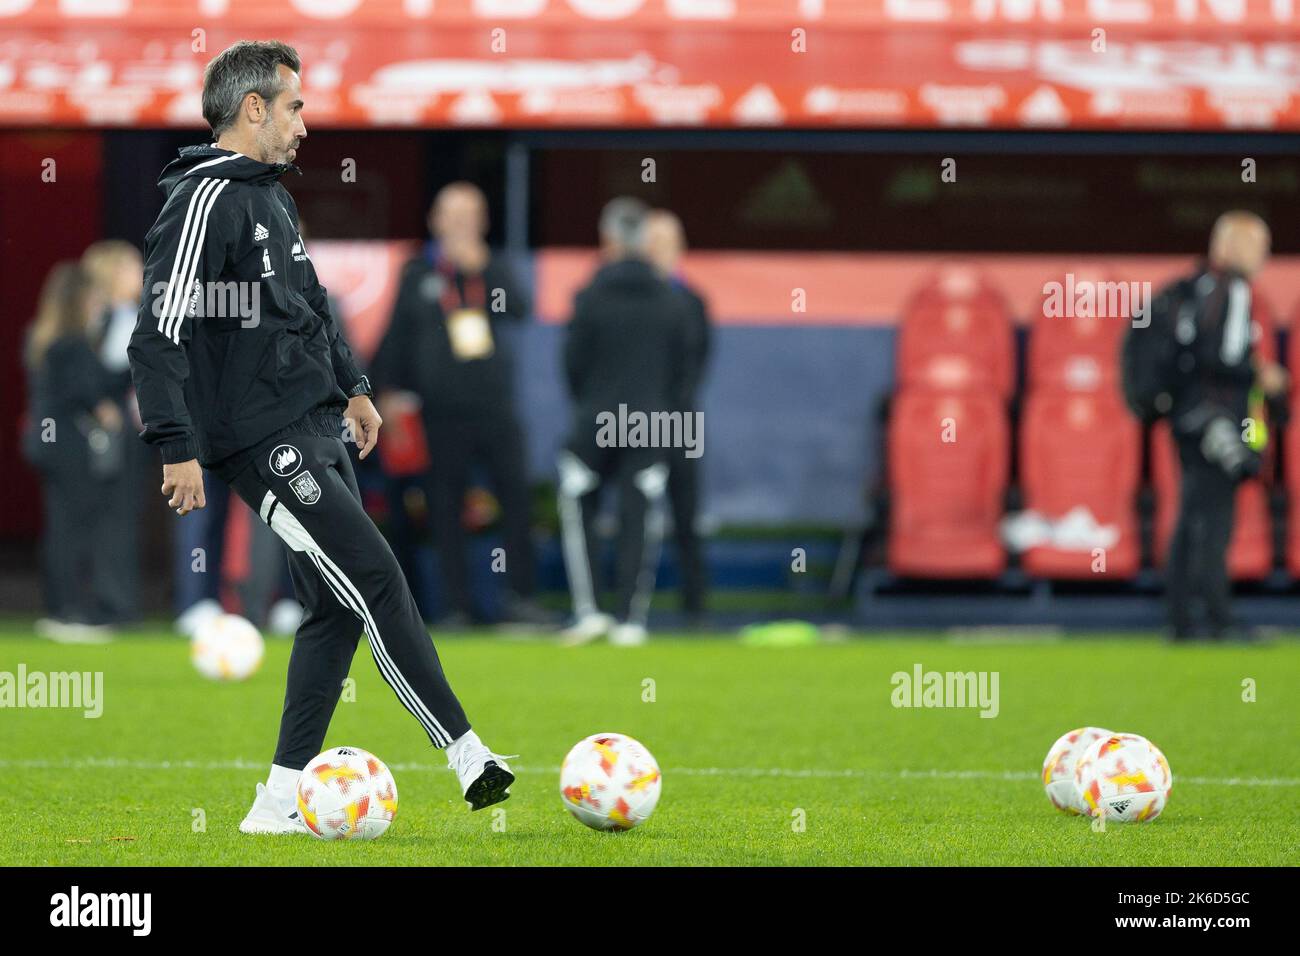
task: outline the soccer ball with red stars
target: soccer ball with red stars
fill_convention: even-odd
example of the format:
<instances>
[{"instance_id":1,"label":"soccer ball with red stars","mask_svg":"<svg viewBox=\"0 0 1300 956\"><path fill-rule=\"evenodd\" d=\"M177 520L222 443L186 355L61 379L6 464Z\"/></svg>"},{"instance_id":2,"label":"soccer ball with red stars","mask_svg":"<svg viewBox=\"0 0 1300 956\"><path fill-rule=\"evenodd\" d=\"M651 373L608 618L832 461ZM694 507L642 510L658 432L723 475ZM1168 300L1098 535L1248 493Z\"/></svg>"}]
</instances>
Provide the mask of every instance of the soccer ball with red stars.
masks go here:
<instances>
[{"instance_id":1,"label":"soccer ball with red stars","mask_svg":"<svg viewBox=\"0 0 1300 956\"><path fill-rule=\"evenodd\" d=\"M573 747L563 761L560 778L561 795L565 806L584 825L597 830L629 830L641 824L651 815L660 797L662 780L658 765L647 749L633 738L618 733L599 733L586 738Z\"/></svg>"},{"instance_id":2,"label":"soccer ball with red stars","mask_svg":"<svg viewBox=\"0 0 1300 956\"><path fill-rule=\"evenodd\" d=\"M1172 786L1172 776L1169 764L1164 755L1151 741L1137 734L1117 733L1095 741L1081 755L1075 767L1075 783L1082 798L1084 811L1089 816L1103 816L1107 822L1149 822L1156 819L1164 809Z\"/></svg>"},{"instance_id":3,"label":"soccer ball with red stars","mask_svg":"<svg viewBox=\"0 0 1300 956\"><path fill-rule=\"evenodd\" d=\"M1058 810L1073 815L1085 813L1086 808L1075 784L1074 771L1079 758L1088 747L1097 740L1113 736L1111 731L1095 727L1084 727L1070 731L1063 735L1052 745L1043 763L1042 778L1045 790L1049 799Z\"/></svg>"},{"instance_id":4,"label":"soccer ball with red stars","mask_svg":"<svg viewBox=\"0 0 1300 956\"><path fill-rule=\"evenodd\" d=\"M302 770L297 789L297 806L303 820L310 831L319 838L329 840L356 839L375 839L385 832L396 815L398 798L395 780L386 765L372 754L359 748L341 747L322 752Z\"/></svg>"}]
</instances>

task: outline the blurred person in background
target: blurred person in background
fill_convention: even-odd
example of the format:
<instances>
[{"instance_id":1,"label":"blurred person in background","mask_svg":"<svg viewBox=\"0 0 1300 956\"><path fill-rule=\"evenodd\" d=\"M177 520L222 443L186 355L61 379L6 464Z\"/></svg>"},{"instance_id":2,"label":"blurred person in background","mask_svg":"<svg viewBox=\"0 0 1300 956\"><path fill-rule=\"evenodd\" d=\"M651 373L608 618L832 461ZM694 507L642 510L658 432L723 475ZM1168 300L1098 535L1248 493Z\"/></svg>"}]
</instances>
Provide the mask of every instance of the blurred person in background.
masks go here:
<instances>
[{"instance_id":1,"label":"blurred person in background","mask_svg":"<svg viewBox=\"0 0 1300 956\"><path fill-rule=\"evenodd\" d=\"M173 609L176 614L174 626L178 634L189 638L208 620L223 613L221 601L221 571L224 561L230 494L228 486L214 475L204 469L202 477L206 506L190 513L195 520L172 524Z\"/></svg>"},{"instance_id":2,"label":"blurred person in background","mask_svg":"<svg viewBox=\"0 0 1300 956\"><path fill-rule=\"evenodd\" d=\"M192 512L188 521L171 523L172 607L176 616L174 627L178 634L190 638L205 621L222 614L221 589L230 498L228 487L205 469L202 476L206 507ZM143 293L143 260L135 247L125 242L108 242L93 244L82 259L104 277L103 283L118 290L105 316L103 354L106 363L130 393L130 417L137 432L143 428L135 398L127 349L137 318ZM153 456L142 442L128 442L128 462L154 461ZM130 503L133 516L138 513L139 500L134 495ZM128 264L135 270L133 285L129 277Z\"/></svg>"},{"instance_id":3,"label":"blurred person in background","mask_svg":"<svg viewBox=\"0 0 1300 956\"><path fill-rule=\"evenodd\" d=\"M659 556L669 449L604 439L598 421L600 417L661 413L679 408L690 349L684 298L661 278L647 258L647 208L639 200L623 197L610 201L601 212L599 229L603 262L588 286L578 292L565 343L564 365L575 416L570 436L558 459L559 483L558 499L565 561L573 602L574 621L564 634L567 644L582 644L607 635L613 644L628 646L644 643ZM603 487L616 487L619 502L616 568L617 606L614 618L599 611L595 527Z\"/></svg>"},{"instance_id":4,"label":"blurred person in background","mask_svg":"<svg viewBox=\"0 0 1300 956\"><path fill-rule=\"evenodd\" d=\"M25 457L42 477L45 517L43 566L45 598L49 617L37 623L37 631L55 639L92 639L104 637L117 609L110 564L114 556L111 537L113 483L121 478L125 423L116 390L96 351L96 335L104 304L89 272L76 263L59 263L50 273L43 286L36 317L26 342L25 361L29 387L27 427L24 436Z\"/></svg>"},{"instance_id":5,"label":"blurred person in background","mask_svg":"<svg viewBox=\"0 0 1300 956\"><path fill-rule=\"evenodd\" d=\"M536 571L530 532L530 504L523 433L514 403L513 363L500 335L501 322L522 322L530 312L530 301L503 257L491 252L485 240L488 227L487 202L479 188L467 182L454 182L440 189L427 217L433 241L404 267L390 324L370 367L380 393L399 390L417 394L431 460L425 486L450 614L440 623L445 627L465 626L483 620L471 597L468 543L462 519L472 467L484 468L499 502L505 547L507 590L502 602L504 621L515 624L552 625L555 618L535 603ZM393 420L391 394L380 394L380 413Z\"/></svg>"},{"instance_id":6,"label":"blurred person in background","mask_svg":"<svg viewBox=\"0 0 1300 956\"><path fill-rule=\"evenodd\" d=\"M1273 400L1286 394L1288 375L1277 363L1261 360L1254 346L1256 335L1252 320L1252 280L1269 259L1270 233L1266 224L1253 213L1237 211L1223 214L1213 228L1207 262L1157 295L1152 309L1152 328L1174 338L1176 361L1168 403L1170 421L1181 464L1180 511L1168 558L1168 593L1172 638L1183 641L1196 636L1195 602L1202 601L1209 637L1222 640L1250 637L1232 620L1227 555L1233 528L1236 488L1240 481L1258 472L1261 461L1243 434L1243 421L1251 415L1252 390Z\"/></svg>"},{"instance_id":7,"label":"blurred person in background","mask_svg":"<svg viewBox=\"0 0 1300 956\"><path fill-rule=\"evenodd\" d=\"M680 262L686 250L684 230L678 216L668 210L656 209L648 215L646 225L647 256L655 269L684 300L687 323L688 344L681 393L677 407L686 415L698 410L698 392L707 364L711 343L711 326L707 304L701 295L689 285L680 271ZM681 608L692 626L702 626L705 610L707 578L697 526L699 502L699 459L675 450L669 454L668 496L680 571Z\"/></svg>"},{"instance_id":8,"label":"blurred person in background","mask_svg":"<svg viewBox=\"0 0 1300 956\"><path fill-rule=\"evenodd\" d=\"M124 421L137 431L141 426L130 374L127 349L142 297L143 263L139 250L128 241L103 239L87 248L80 261L93 281L104 308L92 335L112 396ZM121 472L109 485L102 547L110 554L105 563L106 589L113 603L112 617L118 624L139 620L139 519L145 468L145 449L140 442L127 441L123 443Z\"/></svg>"}]
</instances>

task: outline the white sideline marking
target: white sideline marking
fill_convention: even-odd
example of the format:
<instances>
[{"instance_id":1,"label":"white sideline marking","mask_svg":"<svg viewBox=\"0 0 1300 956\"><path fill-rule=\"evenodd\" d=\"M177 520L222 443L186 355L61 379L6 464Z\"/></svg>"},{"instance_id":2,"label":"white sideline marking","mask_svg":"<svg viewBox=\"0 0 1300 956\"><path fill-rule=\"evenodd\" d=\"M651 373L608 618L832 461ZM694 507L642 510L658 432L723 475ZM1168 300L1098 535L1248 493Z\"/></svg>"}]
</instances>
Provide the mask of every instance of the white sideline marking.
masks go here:
<instances>
[{"instance_id":1,"label":"white sideline marking","mask_svg":"<svg viewBox=\"0 0 1300 956\"><path fill-rule=\"evenodd\" d=\"M727 776L829 779L887 779L994 780L1017 781L1038 780L1041 775L1032 771L930 770L793 769L789 768L695 768L673 767L665 770L665 774L688 776ZM178 769L219 770L264 770L268 762L239 759L220 761L143 761L120 758L79 758L71 760L16 760L0 759L0 768L73 770L92 769L165 770ZM1174 784L1262 787L1300 787L1300 778L1194 777L1175 775ZM424 772L450 769L442 766L407 762L387 765L395 772ZM511 769L518 774L556 774L559 768L513 765Z\"/></svg>"}]
</instances>

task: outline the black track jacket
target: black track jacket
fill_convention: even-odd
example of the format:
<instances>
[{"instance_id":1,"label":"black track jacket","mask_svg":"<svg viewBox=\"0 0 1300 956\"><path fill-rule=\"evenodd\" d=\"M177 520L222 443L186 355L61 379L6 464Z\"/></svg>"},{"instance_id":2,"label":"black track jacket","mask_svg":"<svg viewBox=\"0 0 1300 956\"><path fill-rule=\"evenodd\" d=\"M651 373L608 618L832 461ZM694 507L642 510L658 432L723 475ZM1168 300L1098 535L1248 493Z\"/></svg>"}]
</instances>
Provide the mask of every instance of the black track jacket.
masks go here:
<instances>
[{"instance_id":1,"label":"black track jacket","mask_svg":"<svg viewBox=\"0 0 1300 956\"><path fill-rule=\"evenodd\" d=\"M686 300L657 275L649 264L637 258L627 258L602 265L589 285L576 295L573 317L568 326L564 357L567 380L581 427L591 423L595 414L604 411L617 413L620 404L626 404L629 410L648 413L679 410L690 375L691 340Z\"/></svg>"},{"instance_id":2,"label":"black track jacket","mask_svg":"<svg viewBox=\"0 0 1300 956\"><path fill-rule=\"evenodd\" d=\"M292 165L265 164L235 152L209 145L186 147L164 170L158 182L168 199L145 240L144 299L128 350L146 441L159 447L164 464L196 459L210 469L319 408L340 409L362 376L329 306L299 232L296 206L279 179Z\"/></svg>"}]
</instances>

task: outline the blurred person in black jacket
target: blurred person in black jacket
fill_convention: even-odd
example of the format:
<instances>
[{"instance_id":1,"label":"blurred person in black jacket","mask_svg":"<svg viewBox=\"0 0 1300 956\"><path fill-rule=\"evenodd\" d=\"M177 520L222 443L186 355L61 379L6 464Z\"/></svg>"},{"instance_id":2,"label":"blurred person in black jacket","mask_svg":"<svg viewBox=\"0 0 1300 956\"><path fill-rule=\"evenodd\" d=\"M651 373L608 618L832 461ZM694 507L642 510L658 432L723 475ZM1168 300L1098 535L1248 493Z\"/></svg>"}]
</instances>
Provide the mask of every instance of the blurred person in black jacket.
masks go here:
<instances>
[{"instance_id":1,"label":"blurred person in black jacket","mask_svg":"<svg viewBox=\"0 0 1300 956\"><path fill-rule=\"evenodd\" d=\"M1175 282L1153 300L1152 327L1173 336L1176 344L1173 389L1166 405L1181 465L1180 509L1168 559L1168 591L1172 636L1176 641L1195 637L1196 603L1203 603L1205 624L1212 639L1231 639L1248 637L1231 616L1227 554L1232 534L1237 484L1259 471L1260 459L1242 432L1251 414L1252 389L1274 400L1288 389L1288 375L1279 365L1261 359L1254 348L1259 329L1252 321L1252 280L1269 258L1269 228L1257 215L1233 211L1218 218L1212 233L1208 260L1189 276Z\"/></svg>"},{"instance_id":2,"label":"blurred person in black jacket","mask_svg":"<svg viewBox=\"0 0 1300 956\"><path fill-rule=\"evenodd\" d=\"M112 380L96 354L94 336L104 304L89 273L77 263L59 263L49 274L42 290L37 315L27 339L25 357L29 388L28 419L23 445L27 459L39 472L43 482L45 519L43 567L48 618L38 622L38 630L54 638L77 638L103 632L114 616L113 579L108 567L111 557L111 485L120 477L124 441L123 416Z\"/></svg>"},{"instance_id":3,"label":"blurred person in black jacket","mask_svg":"<svg viewBox=\"0 0 1300 956\"><path fill-rule=\"evenodd\" d=\"M80 261L93 279L105 305L94 335L97 352L124 418L137 433L142 428L130 370L128 350L143 295L143 259L137 247L123 240L103 240L88 247ZM205 620L221 613L221 577L229 503L228 486L206 471L203 477L207 507L194 511L189 521L175 524L171 529L173 602L178 633L189 638ZM105 548L113 553L108 569L121 620L138 619L139 537L142 481L149 481L150 451L142 441L128 441L124 442L122 475L111 487L111 507L106 517Z\"/></svg>"},{"instance_id":4,"label":"blurred person in black jacket","mask_svg":"<svg viewBox=\"0 0 1300 956\"><path fill-rule=\"evenodd\" d=\"M482 619L472 601L463 511L473 466L484 467L500 505L508 589L502 604L505 621L527 624L553 624L553 617L535 604L536 574L530 531L530 505L523 432L514 405L513 364L500 334L502 323L525 320L531 303L504 258L491 252L485 241L488 225L486 199L478 188L467 182L455 182L441 188L428 215L433 241L404 267L390 324L370 367L378 391L406 390L419 396L431 463L425 486L451 614L443 626L461 626ZM380 409L388 408L387 397L381 394Z\"/></svg>"},{"instance_id":5,"label":"blurred person in black jacket","mask_svg":"<svg viewBox=\"0 0 1300 956\"><path fill-rule=\"evenodd\" d=\"M137 247L123 240L102 240L89 246L80 260L93 282L105 307L91 335L121 417L138 430L141 426L135 400L127 350L140 305L143 279L143 260ZM107 599L111 601L111 618L121 623L139 620L139 522L143 483L147 479L145 466L146 448L141 442L127 441L123 443L121 473L111 482L102 547L110 553L105 565Z\"/></svg>"},{"instance_id":6,"label":"blurred person in black jacket","mask_svg":"<svg viewBox=\"0 0 1300 956\"><path fill-rule=\"evenodd\" d=\"M671 211L659 209L648 214L646 225L647 255L655 269L683 299L686 307L688 343L681 395L677 406L686 414L698 411L698 392L708 360L711 344L711 326L707 302L685 279L680 270L680 263L687 247L681 220ZM698 458L679 453L669 454L668 496L680 570L681 607L690 621L698 626L705 612L707 577L697 526L700 475Z\"/></svg>"},{"instance_id":7,"label":"blurred person in black jacket","mask_svg":"<svg viewBox=\"0 0 1300 956\"><path fill-rule=\"evenodd\" d=\"M636 199L618 198L605 205L599 225L603 262L589 285L577 294L565 345L565 370L574 408L574 422L569 440L559 456L559 504L566 568L573 600L574 623L564 634L568 643L584 643L608 635L612 643L625 646L643 643L658 561L670 449L635 432L633 422L678 411L686 379L689 342L684 298L659 276L646 257L646 206ZM602 489L611 484L618 492L617 606L614 618L599 611L595 526Z\"/></svg>"}]
</instances>

